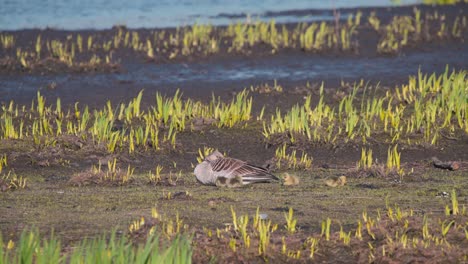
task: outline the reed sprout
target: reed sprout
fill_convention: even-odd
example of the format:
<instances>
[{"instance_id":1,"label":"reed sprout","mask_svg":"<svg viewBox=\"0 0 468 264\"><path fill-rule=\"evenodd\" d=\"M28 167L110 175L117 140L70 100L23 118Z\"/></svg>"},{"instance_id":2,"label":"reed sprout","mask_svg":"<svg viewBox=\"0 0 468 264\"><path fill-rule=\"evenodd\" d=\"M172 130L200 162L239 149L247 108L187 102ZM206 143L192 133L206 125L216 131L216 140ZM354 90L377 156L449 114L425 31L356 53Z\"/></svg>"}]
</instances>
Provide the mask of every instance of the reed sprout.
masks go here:
<instances>
[{"instance_id":1,"label":"reed sprout","mask_svg":"<svg viewBox=\"0 0 468 264\"><path fill-rule=\"evenodd\" d=\"M401 168L401 162L400 160L401 154L402 153L398 152L397 145L395 145L392 149L391 146L388 150L387 155L387 160L386 167L388 172L390 172L394 171L399 175L403 175L403 171Z\"/></svg>"},{"instance_id":2,"label":"reed sprout","mask_svg":"<svg viewBox=\"0 0 468 264\"><path fill-rule=\"evenodd\" d=\"M286 213L284 214L286 221L286 228L288 232L292 234L296 232L296 230L297 218L296 220L293 216L293 209L291 208L290 207L287 215Z\"/></svg>"},{"instance_id":3,"label":"reed sprout","mask_svg":"<svg viewBox=\"0 0 468 264\"><path fill-rule=\"evenodd\" d=\"M225 27L216 27L209 24L197 24L177 28L171 32L163 29L153 30L131 30L121 27L109 36L103 37L95 33L84 36L80 34L69 34L52 39L46 39L39 34L35 37L35 41L17 46L16 35L0 33L0 47L18 64L29 70L33 70L46 59L64 65L69 69L95 70L112 69L120 62L119 51L125 48L137 57L148 58L155 62L195 56L209 56L216 53L229 52L251 54L257 47L264 46L269 53L274 54L282 50L293 49L300 49L306 52L324 53L332 51L355 52L360 45L357 36L363 25L362 12L359 11L342 20L337 19L334 23L326 22L299 23L294 27L287 25L278 25L275 20L265 21L250 21L233 23ZM416 44L436 40L451 40L464 41L467 28L467 16L459 15L452 19L448 19L447 15L434 12L424 12L416 7L411 15L398 15L391 18L390 22L383 24L374 11L368 18L368 23L380 36L377 46L378 52L393 54ZM95 67L98 65L106 67Z\"/></svg>"},{"instance_id":4,"label":"reed sprout","mask_svg":"<svg viewBox=\"0 0 468 264\"><path fill-rule=\"evenodd\" d=\"M437 259L449 257L462 261L465 253L464 240L467 234L464 214L444 215L436 211L425 214L414 213L412 209L403 209L398 206L389 206L387 201L385 212L377 211L369 214L364 210L361 219L356 220L357 225L355 236L341 224L338 231L331 231L332 219L328 217L322 223L322 234L318 233L306 236L301 232L276 231L278 226L270 220L261 219L258 208L252 220L246 215L239 216L231 206L232 224L221 229L217 228L216 233L206 227L193 238L193 249L191 239L185 233L188 228L178 213L173 217L168 217L160 213L156 208L152 208L150 217L139 217L128 224L128 235L119 237L114 230L108 235L102 235L96 238L84 240L66 248L54 234L44 239L40 237L37 230L24 230L18 240L4 241L0 236L0 260L7 263L83 263L92 262L98 259L103 263L191 263L193 250L204 250L213 246L230 249L237 254L248 259L262 257L265 261L277 259L275 250L279 249L286 261L320 261L334 255L328 249L343 246L346 250L350 247L362 250L362 259L368 260L367 258L378 261L382 259L400 260L396 253L403 253L405 258L428 252L436 253L430 257ZM142 236L147 238L141 243L135 244L129 238ZM285 220L294 219L290 208L289 215L285 213ZM170 240L169 243L159 244L162 239ZM454 206L452 201L450 206Z\"/></svg>"},{"instance_id":5,"label":"reed sprout","mask_svg":"<svg viewBox=\"0 0 468 264\"><path fill-rule=\"evenodd\" d=\"M369 22L374 29L382 34L377 48L380 53L397 53L403 48L413 43L424 42L422 41L428 42L434 39L455 38L461 38L461 32L466 31L466 23L460 23L464 18L466 22L466 16L456 16L452 25L447 25L445 15L440 15L436 12L422 14L421 10L415 7L413 11L413 16L396 16L392 18L391 22L383 27L380 27L380 21L376 16L371 14L369 18ZM437 27L437 30L432 29Z\"/></svg>"},{"instance_id":6,"label":"reed sprout","mask_svg":"<svg viewBox=\"0 0 468 264\"><path fill-rule=\"evenodd\" d=\"M215 150L214 148L204 146L202 151L202 149L200 149L198 150L198 154L199 154L197 158L197 162L199 163L203 162L203 161L205 158L207 156Z\"/></svg>"},{"instance_id":7,"label":"reed sprout","mask_svg":"<svg viewBox=\"0 0 468 264\"><path fill-rule=\"evenodd\" d=\"M279 134L287 134L291 145L300 139L315 142L334 142L339 137L344 137L345 141L361 140L364 144L375 133L384 132L392 143L406 142L410 144L419 144L411 141L418 132L423 131L422 141L436 146L443 131L450 134L462 130L465 134L467 130L467 108L466 71L452 72L447 69L442 75L427 75L420 72L414 77L410 77L408 83L396 88L394 93L388 93L384 96L372 98L367 85L355 84L352 91L341 99L337 108L324 103L322 94L315 109L311 109L310 100L308 96L303 105L296 105L283 115L279 109L270 118L270 122L263 121L263 135L267 141ZM358 91L363 94L361 98L357 98Z\"/></svg>"},{"instance_id":8,"label":"reed sprout","mask_svg":"<svg viewBox=\"0 0 468 264\"><path fill-rule=\"evenodd\" d=\"M331 228L331 219L329 218L325 219L327 220L322 221L321 228L321 235L322 237L325 236L325 238L328 242L330 240Z\"/></svg>"},{"instance_id":9,"label":"reed sprout","mask_svg":"<svg viewBox=\"0 0 468 264\"><path fill-rule=\"evenodd\" d=\"M15 36L8 34L0 34L0 39L1 47L4 49L9 49L15 46L16 39Z\"/></svg>"},{"instance_id":10,"label":"reed sprout","mask_svg":"<svg viewBox=\"0 0 468 264\"><path fill-rule=\"evenodd\" d=\"M336 144L337 140L360 142L366 144L368 139L377 136L385 143L402 146L406 144L426 144L437 145L443 137L468 133L468 96L466 71L451 71L447 68L445 72L439 75L419 72L417 76L411 76L408 82L383 95L376 94L377 87L371 87L363 82L352 85L351 91L340 99L338 104L327 103L323 85L313 105L312 95L307 96L302 103L295 105L286 111L278 109L271 115L265 114L265 108L260 112L261 118L252 118L253 99L246 90L238 93L228 103L214 96L208 103L186 99L177 90L171 97L156 93L154 104L146 108L142 108L143 90L133 98L114 107L109 101L103 108L93 109L76 103L67 110L62 105L60 99L51 105L39 91L29 107L16 105L13 101L0 107L0 140L14 140L23 139L32 141L38 148L55 145L59 136L71 135L96 146L102 146L110 153L124 151L132 154L140 152L165 148L176 148L179 134L187 131L202 130L207 126L215 126L219 128L244 128L248 126L257 127L263 125L262 134L266 141L275 141L277 137L283 138L275 154L278 167L284 167L294 169L309 169L312 165L312 157L305 152L299 153L293 148L290 152L286 146L306 142L312 142ZM359 166L373 166L368 153L365 152L366 162L363 157ZM396 152L391 151L391 167L398 167Z\"/></svg>"},{"instance_id":11,"label":"reed sprout","mask_svg":"<svg viewBox=\"0 0 468 264\"><path fill-rule=\"evenodd\" d=\"M8 166L8 161L7 156L6 154L2 154L4 155L0 156L0 174L1 174L4 168Z\"/></svg>"},{"instance_id":12,"label":"reed sprout","mask_svg":"<svg viewBox=\"0 0 468 264\"><path fill-rule=\"evenodd\" d=\"M160 182L161 182L162 178L161 177L161 173L163 169L163 166L159 165L157 165L155 169L155 173L153 174L150 170L148 174L148 179L150 183L152 183L156 184Z\"/></svg>"},{"instance_id":13,"label":"reed sprout","mask_svg":"<svg viewBox=\"0 0 468 264\"><path fill-rule=\"evenodd\" d=\"M373 158L372 151L371 149L367 150L364 147L361 152L361 158L356 165L357 169L368 169L372 167L373 163Z\"/></svg>"},{"instance_id":14,"label":"reed sprout","mask_svg":"<svg viewBox=\"0 0 468 264\"><path fill-rule=\"evenodd\" d=\"M17 176L13 171L9 171L6 175L1 175L0 173L0 191L5 191L9 190L12 191L21 189L25 189L27 186L27 179L22 177L23 176ZM0 172L1 174L1 169Z\"/></svg>"},{"instance_id":15,"label":"reed sprout","mask_svg":"<svg viewBox=\"0 0 468 264\"><path fill-rule=\"evenodd\" d=\"M275 153L276 165L278 169L284 168L289 169L310 169L312 166L313 158L308 156L307 153L303 152L302 153L300 158L297 157L296 150L291 150L291 154L287 154L286 151L286 144L283 144L282 147L278 147Z\"/></svg>"}]
</instances>

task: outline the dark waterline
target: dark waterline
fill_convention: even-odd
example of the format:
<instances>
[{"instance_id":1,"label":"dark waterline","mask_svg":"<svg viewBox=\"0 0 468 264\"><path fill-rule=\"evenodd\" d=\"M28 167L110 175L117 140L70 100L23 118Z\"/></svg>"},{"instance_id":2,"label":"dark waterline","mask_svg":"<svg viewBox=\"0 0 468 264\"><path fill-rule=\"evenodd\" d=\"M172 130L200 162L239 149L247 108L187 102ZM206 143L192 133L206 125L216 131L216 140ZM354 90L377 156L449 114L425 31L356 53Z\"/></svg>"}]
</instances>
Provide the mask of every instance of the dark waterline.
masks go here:
<instances>
[{"instance_id":1,"label":"dark waterline","mask_svg":"<svg viewBox=\"0 0 468 264\"><path fill-rule=\"evenodd\" d=\"M421 3L423 0L403 0L399 1L385 0L357 0L353 1L345 0L332 0L328 1L316 0L265 0L261 1L241 0L160 0L156 1L146 0L64 0L60 1L54 0L0 0L0 30L15 30L29 28L44 28L49 27L53 28L74 30L81 29L101 29L110 28L115 25L125 25L130 28L138 28L173 27L201 23L209 23L215 25L223 25L233 22L246 19L246 14L250 15L252 19L274 19L278 22L291 22L321 20L325 20L328 18L320 15L296 16L266 16L267 12L274 12L290 10L317 9L326 9L371 6L390 6L403 5Z\"/></svg>"},{"instance_id":2,"label":"dark waterline","mask_svg":"<svg viewBox=\"0 0 468 264\"><path fill-rule=\"evenodd\" d=\"M307 82L318 83L323 81L327 84L337 84L342 80L355 81L362 78L366 81L379 82L388 85L407 82L409 75L416 75L419 68L423 73L444 72L446 65L457 70L468 68L468 49L466 45L458 49L448 49L435 52L414 52L405 56L393 57L378 57L368 58L344 57L334 58L315 56L306 56L300 53L296 54L282 55L253 60L243 59L234 59L222 62L207 62L164 64L133 64L125 65L126 72L106 74L66 74L41 76L37 75L11 76L0 76L0 102L6 103L10 100L24 104L29 104L39 89L51 100L57 97L61 98L63 103L70 104L78 100L82 103L98 106L104 104L110 97L115 101L126 101L137 94L140 90L145 89L146 94L154 94L157 90L173 94L176 88L180 88L186 96L197 97L206 96L213 91L219 94L227 91L238 90L251 85L266 83L272 83L276 79L280 85L290 86ZM51 90L46 87L54 82L58 88ZM151 95L150 102L155 99Z\"/></svg>"}]
</instances>

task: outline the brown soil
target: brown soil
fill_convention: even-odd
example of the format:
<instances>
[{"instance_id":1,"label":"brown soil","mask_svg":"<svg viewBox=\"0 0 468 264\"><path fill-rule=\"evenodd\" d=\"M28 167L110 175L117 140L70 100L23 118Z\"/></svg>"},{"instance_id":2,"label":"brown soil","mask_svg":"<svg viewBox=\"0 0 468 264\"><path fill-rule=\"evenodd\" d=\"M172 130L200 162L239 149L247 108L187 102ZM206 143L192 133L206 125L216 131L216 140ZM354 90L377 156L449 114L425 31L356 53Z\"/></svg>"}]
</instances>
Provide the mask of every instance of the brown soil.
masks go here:
<instances>
[{"instance_id":1,"label":"brown soil","mask_svg":"<svg viewBox=\"0 0 468 264\"><path fill-rule=\"evenodd\" d=\"M197 129L177 134L177 149L167 147L160 151L138 149L133 155L123 152L109 155L105 148L75 136L59 136L54 147L36 148L31 140L0 140L0 158L5 153L8 158L8 169L28 179L28 188L12 191L1 188L6 184L0 180L0 228L4 238L16 239L25 227L35 225L46 234L52 227L67 245L86 237L100 234L116 226L125 233L130 222L142 216L149 218L152 206L171 218L178 212L194 237L194 262L205 263L209 261L249 263L264 262L266 258L273 263L311 261L304 256L296 260L280 253L282 236L286 237L289 248L311 253L303 248L308 237L320 237L320 223L329 216L333 221L331 242L323 240L315 262L369 262L370 251L367 242L374 243L377 252L381 252L387 230L396 231L395 223L385 218L375 229L377 240L367 236L361 241L354 240L347 246L338 243L339 224L347 231L356 230L357 221L364 210L376 217L377 209L385 210L387 204L397 204L405 210L413 209L419 217L427 213L434 218L433 232L439 228L435 219L443 219L443 209L451 201L440 193L456 190L461 207L468 204L468 135L444 136L436 146L422 145L400 147L404 170L413 172L403 176L384 177L379 171L357 171L353 169L361 154L362 144L342 141L333 144L302 142L288 145L288 150L301 150L313 158L313 169L291 173L300 177L300 184L288 187L277 184L262 184L236 189L223 189L198 185L192 173L199 147L215 147L231 156L261 165L273 158L277 147L286 142L286 138L263 139L258 123L246 127L220 128L202 122ZM278 106L283 112L302 101L305 95L312 94L313 104L317 103L320 82L325 81L327 103L337 103L341 93L349 92L349 85L340 85L341 81L356 81L364 77L374 86L379 82L382 93L392 90L396 84L407 82L409 75L417 73L418 67L429 73L444 71L445 65L458 70L468 68L468 48L465 43L450 40L408 47L398 55L382 56L374 48L379 36L370 30L361 30L358 37L362 44L356 52L345 54L338 52L311 54L298 50L282 50L274 56L261 46L247 54L222 53L206 57L197 55L172 61L161 60L149 61L143 56L135 58L129 50L119 50L118 54L122 59L118 65L103 65L104 69L67 68L53 61L45 61L37 68L24 72L19 68L1 68L0 76L0 103L7 104L9 100L29 105L39 89L50 104L60 97L64 106L72 108L74 103L102 108L107 99L115 103L127 101L145 88L144 107L154 105L154 95L157 91L172 95L175 88L181 88L185 97L209 101L213 93L228 102L236 92L252 85L257 91L251 93L254 103L252 116L257 116L265 105L265 116L273 114ZM271 252L262 257L256 251L256 241L251 248L232 252L229 247L231 237L239 238L237 232L227 231L221 239L207 236L203 227L213 230L225 228L225 223L231 223L231 205L240 214L254 215L257 207L279 226L280 230L271 239ZM419 244L411 250L395 244L391 256L375 253L374 262L456 262L466 260L468 244L456 233L448 241L457 247L423 247ZM105 165L116 157L123 174L129 164L135 169L133 180L122 184L102 181L102 175L91 174L90 168L100 162ZM7 32L18 37L19 44L30 43L40 33L43 38L65 38L69 33L111 35L117 30L68 32L47 29ZM292 72L306 71L311 64L346 65L336 72L322 72L316 75L275 77L284 65ZM272 70L272 74L233 79L229 75L217 76L216 68L232 74L243 67L253 70L259 68ZM300 230L297 235L288 235L284 228L284 213L290 207L294 208ZM370 137L368 145L374 152L374 158L384 162L390 144ZM444 161L458 161L459 169L455 171L438 170L431 165L434 156ZM160 182L148 182L147 173L159 164L165 167ZM466 14L466 4L453 7L423 7L432 10L438 9L449 14ZM332 188L324 184L325 179L346 175L348 180L345 186ZM391 14L408 14L412 7L395 9L378 9L384 19ZM283 88L283 92L264 92L267 82L271 88L274 78ZM410 218L411 228L419 230L422 218ZM150 31L141 29L142 36Z\"/></svg>"},{"instance_id":2,"label":"brown soil","mask_svg":"<svg viewBox=\"0 0 468 264\"><path fill-rule=\"evenodd\" d=\"M76 66L69 67L59 62L56 57L43 58L37 65L30 69L22 69L20 65L10 65L9 61L16 57L16 49L0 49L0 60L5 61L4 68L0 67L0 82L4 84L0 89L0 102L7 103L10 99L21 104L29 104L39 89L52 102L59 96L64 104L74 104L77 100L82 104L98 107L110 100L114 103L125 101L130 97L134 97L141 89L145 89L148 95L143 100L143 104L153 104L155 91L160 91L170 94L176 89L181 89L187 97L205 99L214 91L219 95L231 98L228 92L238 91L246 87L268 83L272 84L275 80L286 89L290 90L307 82L318 84L324 81L327 88L335 88L342 80L353 81L361 79L390 86L407 81L408 75L417 73L418 68L425 72L442 72L447 64L455 69L466 69L468 59L468 48L464 41L464 36L460 39L447 38L434 39L429 42L412 42L396 54L388 55L376 53L379 34L365 22L370 12L375 11L384 24L397 15L411 15L414 8L410 6L398 8L379 8L340 10L345 14L363 11L362 26L357 30L358 34L353 37L358 44L356 48L348 52L333 50L325 50L321 52L306 52L296 48L282 48L272 54L270 46L259 44L239 52L227 52L227 44L221 43L220 52L213 54L204 54L201 50L186 56L179 56L170 60L166 57L171 51L155 53L155 59L149 60L145 52L136 52L128 48L120 48L110 51L113 59L108 63L102 62L95 65L80 64L80 61L87 62L92 55L105 56L104 51L100 49L94 52L77 53ZM81 35L85 43L89 35L95 36L95 41L111 41L119 30L128 31L124 28L116 27L112 29L98 31L92 30L70 31L48 29L44 30L33 29L5 32L17 38L15 47L26 47L33 52L37 36L41 35L42 41L55 39L65 41L67 37ZM448 26L456 16L467 16L465 3L454 6L416 6L423 12L438 12L445 15ZM156 29L139 29L131 31L138 32L142 40ZM174 33L176 29L166 28L167 35ZM286 25L292 29L297 25ZM311 14L317 11L309 10Z\"/></svg>"}]
</instances>

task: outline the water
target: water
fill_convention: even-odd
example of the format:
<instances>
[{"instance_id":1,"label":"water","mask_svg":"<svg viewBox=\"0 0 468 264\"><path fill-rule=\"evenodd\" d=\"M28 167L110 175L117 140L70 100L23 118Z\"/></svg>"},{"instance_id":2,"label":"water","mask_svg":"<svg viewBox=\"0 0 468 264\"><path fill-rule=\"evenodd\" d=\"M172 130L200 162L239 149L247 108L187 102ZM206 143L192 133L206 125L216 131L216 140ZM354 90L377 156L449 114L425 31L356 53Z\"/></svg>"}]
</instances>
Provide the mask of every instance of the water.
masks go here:
<instances>
[{"instance_id":1,"label":"water","mask_svg":"<svg viewBox=\"0 0 468 264\"><path fill-rule=\"evenodd\" d=\"M80 29L102 29L109 28L115 25L125 25L131 28L145 27L149 28L160 27L170 27L188 25L195 23L210 23L216 25L221 25L244 19L247 13L254 19L270 19L275 18L277 22L287 22L308 21L328 18L321 16L285 16L279 15L272 17L264 17L265 12L276 12L290 10L319 9L329 9L345 7L372 6L394 6L396 1L388 0L336 0L332 1L312 0L265 0L261 1L241 0L114 0L0 0L0 30L14 30L28 28L44 28L48 27L73 30ZM412 4L421 2L423 0L403 0L398 2L399 5Z\"/></svg>"},{"instance_id":2,"label":"water","mask_svg":"<svg viewBox=\"0 0 468 264\"><path fill-rule=\"evenodd\" d=\"M231 91L252 85L266 83L272 83L275 79L281 85L304 84L308 81L315 83L337 83L342 80L351 81L362 79L366 81L380 82L384 85L392 85L396 82L407 82L409 75L416 75L419 68L423 73L443 72L447 64L455 70L466 69L468 65L468 46L460 49L449 49L436 52L414 52L405 56L392 57L360 58L343 57L337 58L329 58L317 56L307 56L302 54L280 55L262 58L253 61L238 59L233 59L223 63L201 62L162 64L142 64L126 65L127 69L124 73L108 74L88 74L26 75L21 78L7 75L0 77L0 104L13 100L21 104L28 104L36 95L38 88L52 103L54 97L61 97L63 105L75 103L78 96L81 103L91 105L102 106L109 98L111 90L113 99L125 101L132 97L136 96L141 89L145 89L146 94L153 94L157 91L165 91L171 94L178 88L182 89L183 93L190 97L194 96L199 97L210 93L200 93L201 90ZM53 90L45 88L52 83L57 83L57 88ZM154 101L154 96L143 100Z\"/></svg>"}]
</instances>

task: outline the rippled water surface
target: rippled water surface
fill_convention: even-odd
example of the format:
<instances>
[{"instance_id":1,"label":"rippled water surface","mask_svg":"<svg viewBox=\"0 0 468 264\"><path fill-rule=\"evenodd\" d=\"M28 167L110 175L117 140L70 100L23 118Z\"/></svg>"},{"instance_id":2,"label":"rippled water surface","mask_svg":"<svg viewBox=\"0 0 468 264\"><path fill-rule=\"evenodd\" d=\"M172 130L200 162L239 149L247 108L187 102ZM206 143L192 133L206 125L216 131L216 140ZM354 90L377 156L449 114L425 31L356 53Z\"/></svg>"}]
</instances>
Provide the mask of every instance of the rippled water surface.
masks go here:
<instances>
[{"instance_id":1,"label":"rippled water surface","mask_svg":"<svg viewBox=\"0 0 468 264\"><path fill-rule=\"evenodd\" d=\"M289 10L320 9L330 9L344 7L375 6L392 6L397 4L391 0L332 0L328 1L316 0L265 0L261 1L243 0L161 0L154 1L150 0L45 0L0 0L0 30L11 30L27 28L41 28L50 27L62 29L78 29L93 28L98 29L109 28L115 25L125 25L132 28L145 27L167 27L178 26L196 23L208 23L219 25L243 19L248 14L255 19L270 19L274 18L279 22L307 21L325 18L321 16L307 17L277 15L265 17L266 12L277 12ZM404 0L398 1L399 5L418 3L422 0Z\"/></svg>"},{"instance_id":2,"label":"rippled water surface","mask_svg":"<svg viewBox=\"0 0 468 264\"><path fill-rule=\"evenodd\" d=\"M448 64L453 69L466 69L468 60L468 47L458 50L442 50L437 53L417 52L404 56L394 57L360 58L327 58L304 56L300 54L286 56L280 55L251 61L239 59L230 60L223 63L207 63L203 62L164 64L143 64L127 65L127 71L117 74L99 74L81 75L67 74L35 76L25 75L21 78L13 76L0 76L0 101L7 102L11 100L23 103L29 103L35 96L38 89L49 92L54 96L60 97L64 103L73 103L79 94L80 100L88 103L93 102L103 104L110 97L110 90L114 98L130 98L136 95L143 88L150 94L158 90L174 91L178 88L182 89L186 95L197 96L200 90L226 91L263 83L272 83L275 79L281 84L303 84L309 81L313 83L328 82L338 82L342 80L357 80L361 79L386 84L393 83L397 81L406 82L409 75L416 75L419 69L424 73L443 72ZM57 83L58 89L49 91L45 88L52 83Z\"/></svg>"}]
</instances>

